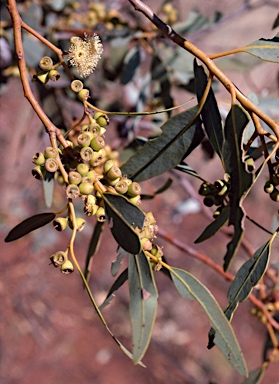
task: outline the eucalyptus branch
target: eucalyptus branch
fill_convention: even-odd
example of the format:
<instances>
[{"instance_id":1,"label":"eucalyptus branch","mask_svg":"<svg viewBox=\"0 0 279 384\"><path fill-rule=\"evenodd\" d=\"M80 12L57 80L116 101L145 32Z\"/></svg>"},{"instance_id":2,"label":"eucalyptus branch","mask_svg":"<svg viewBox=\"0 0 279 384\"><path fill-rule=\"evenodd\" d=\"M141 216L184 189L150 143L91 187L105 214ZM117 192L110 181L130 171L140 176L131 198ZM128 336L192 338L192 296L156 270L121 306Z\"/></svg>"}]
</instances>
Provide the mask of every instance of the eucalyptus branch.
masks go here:
<instances>
[{"instance_id":1,"label":"eucalyptus branch","mask_svg":"<svg viewBox=\"0 0 279 384\"><path fill-rule=\"evenodd\" d=\"M139 0L128 0L134 7L136 11L138 11L144 14L160 31L176 44L190 53L203 62L208 69L224 86L230 93L235 92L235 96L245 109L254 113L272 129L278 140L279 136L279 125L251 102L232 82L217 66L209 56L193 44L174 31L170 26L166 24L145 4Z\"/></svg>"},{"instance_id":2,"label":"eucalyptus branch","mask_svg":"<svg viewBox=\"0 0 279 384\"><path fill-rule=\"evenodd\" d=\"M8 0L8 9L10 13L12 19L14 32L14 38L16 54L18 60L18 64L24 95L27 99L42 122L46 128L46 129L49 134L52 132L56 135L61 144L65 147L69 146L61 133L61 132L52 122L47 116L39 104L33 93L32 93L27 72L26 65L24 50L22 42L22 21L19 14L17 9L15 0Z\"/></svg>"}]
</instances>

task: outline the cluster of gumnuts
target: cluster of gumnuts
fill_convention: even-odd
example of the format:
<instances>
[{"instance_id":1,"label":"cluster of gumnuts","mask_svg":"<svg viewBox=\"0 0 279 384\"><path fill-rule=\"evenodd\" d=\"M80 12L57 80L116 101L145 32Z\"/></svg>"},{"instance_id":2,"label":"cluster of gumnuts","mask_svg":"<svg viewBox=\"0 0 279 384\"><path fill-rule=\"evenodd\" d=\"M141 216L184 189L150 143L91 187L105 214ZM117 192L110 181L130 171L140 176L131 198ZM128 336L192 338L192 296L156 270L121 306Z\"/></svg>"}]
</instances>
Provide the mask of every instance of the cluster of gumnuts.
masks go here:
<instances>
[{"instance_id":1,"label":"cluster of gumnuts","mask_svg":"<svg viewBox=\"0 0 279 384\"><path fill-rule=\"evenodd\" d=\"M119 166L118 153L105 143L104 136L109 120L106 114L97 111L93 117L89 115L89 124L83 125L76 136L67 141L69 147L57 149L49 146L43 152L39 152L34 155L32 160L35 165L32 173L35 178L43 180L47 172L52 174L65 188L65 192L68 199L75 199L80 197L84 203L84 215L89 216L95 216L98 221L103 223L106 219L102 192L108 192L124 196L131 204L139 205L141 197L141 189L140 185L123 175ZM152 243L157 231L157 227L153 215L150 211L146 216L142 229L136 229L140 238L143 251L147 251L161 260L162 254L161 248ZM60 267L63 273L69 273L73 271L72 263L67 259L67 252L61 251L51 256L51 261L55 267ZM56 218L53 222L54 228L61 232L68 227L73 228L70 216ZM78 95L79 99L83 100L88 97L89 91L83 88L83 83L75 79L70 86ZM82 231L85 225L85 220L79 216L76 220L77 231ZM60 173L58 160L60 160L67 174L68 181ZM150 260L151 265L156 270L160 269L158 265Z\"/></svg>"},{"instance_id":2,"label":"cluster of gumnuts","mask_svg":"<svg viewBox=\"0 0 279 384\"><path fill-rule=\"evenodd\" d=\"M213 214L213 218L217 218L221 213L226 204L225 205L230 189L230 178L229 174L225 173L224 178L216 181L212 184L208 182L203 182L199 189L199 194L204 197L203 202L205 206L210 207L214 206L214 205L218 207Z\"/></svg>"},{"instance_id":3,"label":"cluster of gumnuts","mask_svg":"<svg viewBox=\"0 0 279 384\"><path fill-rule=\"evenodd\" d=\"M273 180L267 180L264 186L264 191L269 194L270 197L273 201L278 202L279 202L279 190L275 187L278 185L278 181L276 176ZM277 179L277 183L276 181Z\"/></svg>"},{"instance_id":4,"label":"cluster of gumnuts","mask_svg":"<svg viewBox=\"0 0 279 384\"><path fill-rule=\"evenodd\" d=\"M60 73L58 72L56 68L61 64L54 64L52 59L48 56L45 56L40 60L39 65L42 71L38 72L37 74L33 76L33 80L34 80L40 83L45 84L50 80L50 81L54 82L58 81L60 77Z\"/></svg>"}]
</instances>

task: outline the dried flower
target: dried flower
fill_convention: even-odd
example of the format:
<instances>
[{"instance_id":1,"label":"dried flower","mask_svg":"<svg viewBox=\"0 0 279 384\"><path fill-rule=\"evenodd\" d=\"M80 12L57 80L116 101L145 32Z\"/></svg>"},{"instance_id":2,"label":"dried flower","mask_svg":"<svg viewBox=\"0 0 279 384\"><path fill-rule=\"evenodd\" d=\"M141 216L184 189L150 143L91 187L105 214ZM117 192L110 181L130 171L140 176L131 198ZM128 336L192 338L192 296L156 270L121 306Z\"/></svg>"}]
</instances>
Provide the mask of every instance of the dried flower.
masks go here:
<instances>
[{"instance_id":1,"label":"dried flower","mask_svg":"<svg viewBox=\"0 0 279 384\"><path fill-rule=\"evenodd\" d=\"M95 34L92 36L85 35L84 39L76 38L75 40L71 39L71 45L69 51L69 55L68 59L71 65L77 67L78 74L81 78L89 76L95 69L103 51L103 46L100 39L98 35Z\"/></svg>"}]
</instances>

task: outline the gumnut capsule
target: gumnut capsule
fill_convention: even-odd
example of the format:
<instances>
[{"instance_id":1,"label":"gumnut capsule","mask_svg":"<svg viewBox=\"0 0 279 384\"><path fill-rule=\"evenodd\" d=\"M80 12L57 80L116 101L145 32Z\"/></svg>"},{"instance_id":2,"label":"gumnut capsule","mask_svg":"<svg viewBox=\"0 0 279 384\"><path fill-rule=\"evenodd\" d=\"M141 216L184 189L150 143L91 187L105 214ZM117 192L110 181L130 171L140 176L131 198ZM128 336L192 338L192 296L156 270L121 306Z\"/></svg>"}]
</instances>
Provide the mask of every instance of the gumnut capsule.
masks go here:
<instances>
[{"instance_id":1,"label":"gumnut capsule","mask_svg":"<svg viewBox=\"0 0 279 384\"><path fill-rule=\"evenodd\" d=\"M92 136L90 133L91 132L84 132L80 134L77 138L77 142L80 147L89 147L91 142Z\"/></svg>"},{"instance_id":2,"label":"gumnut capsule","mask_svg":"<svg viewBox=\"0 0 279 384\"><path fill-rule=\"evenodd\" d=\"M48 75L48 71L42 71L44 72L40 72L33 76L33 79L38 81L39 82L43 84L46 84L47 83L49 79Z\"/></svg>"},{"instance_id":3,"label":"gumnut capsule","mask_svg":"<svg viewBox=\"0 0 279 384\"><path fill-rule=\"evenodd\" d=\"M103 148L104 148L105 144L105 142L102 136L96 136L94 137L93 137L90 143L91 148L96 151L98 151Z\"/></svg>"},{"instance_id":4,"label":"gumnut capsule","mask_svg":"<svg viewBox=\"0 0 279 384\"><path fill-rule=\"evenodd\" d=\"M45 158L43 153L42 152L38 152L33 156L32 161L35 165L43 165L45 162Z\"/></svg>"},{"instance_id":5,"label":"gumnut capsule","mask_svg":"<svg viewBox=\"0 0 279 384\"><path fill-rule=\"evenodd\" d=\"M125 181L125 180L121 179L123 180L119 180L114 186L115 189L117 193L121 194L125 194L126 193L128 189L128 185Z\"/></svg>"},{"instance_id":6,"label":"gumnut capsule","mask_svg":"<svg viewBox=\"0 0 279 384\"><path fill-rule=\"evenodd\" d=\"M80 152L80 157L81 157L83 161L90 161L94 155L94 152L92 148L88 146L86 146L82 148Z\"/></svg>"},{"instance_id":7,"label":"gumnut capsule","mask_svg":"<svg viewBox=\"0 0 279 384\"><path fill-rule=\"evenodd\" d=\"M68 175L68 179L70 184L72 184L77 185L81 183L82 179L82 177L80 173L75 171L70 171Z\"/></svg>"},{"instance_id":8,"label":"gumnut capsule","mask_svg":"<svg viewBox=\"0 0 279 384\"><path fill-rule=\"evenodd\" d=\"M86 222L83 218L76 218L77 231L80 232L84 229Z\"/></svg>"},{"instance_id":9,"label":"gumnut capsule","mask_svg":"<svg viewBox=\"0 0 279 384\"><path fill-rule=\"evenodd\" d=\"M39 180L42 180L44 176L44 168L40 167L42 166L37 166L32 169L32 175L35 179Z\"/></svg>"},{"instance_id":10,"label":"gumnut capsule","mask_svg":"<svg viewBox=\"0 0 279 384\"><path fill-rule=\"evenodd\" d=\"M47 56L44 57L40 60L39 65L42 70L47 71L51 70L53 65L53 62L51 58Z\"/></svg>"},{"instance_id":11,"label":"gumnut capsule","mask_svg":"<svg viewBox=\"0 0 279 384\"><path fill-rule=\"evenodd\" d=\"M80 191L78 186L74 184L69 184L66 189L66 193L67 197L73 199L71 198L76 198L80 195Z\"/></svg>"},{"instance_id":12,"label":"gumnut capsule","mask_svg":"<svg viewBox=\"0 0 279 384\"><path fill-rule=\"evenodd\" d=\"M108 171L106 174L106 177L109 179L114 180L121 177L122 175L122 173L119 167L115 166L112 166Z\"/></svg>"},{"instance_id":13,"label":"gumnut capsule","mask_svg":"<svg viewBox=\"0 0 279 384\"><path fill-rule=\"evenodd\" d=\"M82 81L78 80L73 80L71 83L71 90L76 93L80 92L83 88L84 86Z\"/></svg>"},{"instance_id":14,"label":"gumnut capsule","mask_svg":"<svg viewBox=\"0 0 279 384\"><path fill-rule=\"evenodd\" d=\"M56 172L58 169L58 163L56 159L54 158L50 158L46 159L45 163L45 167L48 172Z\"/></svg>"},{"instance_id":15,"label":"gumnut capsule","mask_svg":"<svg viewBox=\"0 0 279 384\"><path fill-rule=\"evenodd\" d=\"M67 218L59 217L61 218L57 218L53 220L53 225L56 230L60 232L66 229L66 228L68 224L68 220Z\"/></svg>"},{"instance_id":16,"label":"gumnut capsule","mask_svg":"<svg viewBox=\"0 0 279 384\"><path fill-rule=\"evenodd\" d=\"M94 118L98 124L102 127L106 127L108 125L109 121L109 119L107 115L101 112L96 112L94 116Z\"/></svg>"},{"instance_id":17,"label":"gumnut capsule","mask_svg":"<svg viewBox=\"0 0 279 384\"><path fill-rule=\"evenodd\" d=\"M68 258L66 253L62 251L60 251L50 256L50 259L53 265L56 267L60 266L65 263Z\"/></svg>"},{"instance_id":18,"label":"gumnut capsule","mask_svg":"<svg viewBox=\"0 0 279 384\"><path fill-rule=\"evenodd\" d=\"M267 181L264 186L264 190L266 193L270 194L272 193L274 189L274 185L271 181Z\"/></svg>"},{"instance_id":19,"label":"gumnut capsule","mask_svg":"<svg viewBox=\"0 0 279 384\"><path fill-rule=\"evenodd\" d=\"M127 195L131 196L132 197L139 195L140 195L141 191L141 189L140 185L136 182L132 182L128 187Z\"/></svg>"},{"instance_id":20,"label":"gumnut capsule","mask_svg":"<svg viewBox=\"0 0 279 384\"><path fill-rule=\"evenodd\" d=\"M47 147L44 152L45 159L46 158L56 158L58 154L58 152L55 148L51 147Z\"/></svg>"},{"instance_id":21,"label":"gumnut capsule","mask_svg":"<svg viewBox=\"0 0 279 384\"><path fill-rule=\"evenodd\" d=\"M61 266L60 269L61 267L61 272L65 274L69 274L73 272L74 270L74 268L72 262L70 260L66 260Z\"/></svg>"},{"instance_id":22,"label":"gumnut capsule","mask_svg":"<svg viewBox=\"0 0 279 384\"><path fill-rule=\"evenodd\" d=\"M48 75L49 81L50 79L53 83L54 82L58 81L60 77L60 73L57 70L53 69L49 71Z\"/></svg>"},{"instance_id":23,"label":"gumnut capsule","mask_svg":"<svg viewBox=\"0 0 279 384\"><path fill-rule=\"evenodd\" d=\"M99 222L104 222L106 219L105 215L105 211L103 207L99 207L96 213L96 217Z\"/></svg>"}]
</instances>

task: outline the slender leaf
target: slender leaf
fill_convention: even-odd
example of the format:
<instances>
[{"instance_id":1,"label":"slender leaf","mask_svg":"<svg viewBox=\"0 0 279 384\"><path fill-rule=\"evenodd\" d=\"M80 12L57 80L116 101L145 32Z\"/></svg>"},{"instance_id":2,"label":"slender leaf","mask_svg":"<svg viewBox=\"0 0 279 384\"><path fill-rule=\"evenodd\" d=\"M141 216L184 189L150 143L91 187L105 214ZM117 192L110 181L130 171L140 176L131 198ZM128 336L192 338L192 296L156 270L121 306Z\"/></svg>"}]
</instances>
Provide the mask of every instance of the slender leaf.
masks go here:
<instances>
[{"instance_id":1,"label":"slender leaf","mask_svg":"<svg viewBox=\"0 0 279 384\"><path fill-rule=\"evenodd\" d=\"M225 206L220 215L210 224L208 225L202 233L195 241L196 244L204 241L215 235L228 220L229 218L229 210L230 212L229 206Z\"/></svg>"},{"instance_id":2,"label":"slender leaf","mask_svg":"<svg viewBox=\"0 0 279 384\"><path fill-rule=\"evenodd\" d=\"M84 271L84 275L88 283L90 279L90 277L91 261L93 257L97 252L99 247L102 233L103 232L104 224L103 222L99 222L97 221L96 225L95 225L89 245L86 258Z\"/></svg>"},{"instance_id":3,"label":"slender leaf","mask_svg":"<svg viewBox=\"0 0 279 384\"><path fill-rule=\"evenodd\" d=\"M247 115L239 105L233 105L231 110L226 119L224 130L224 141L222 151L224 162L225 171L230 175L230 208L229 225L234 225L235 234L232 240L227 246L228 250L224 259L224 270L227 270L233 257L236 252L243 233L244 228L243 223L245 215L242 206L242 202L252 184L254 179L254 175L248 172L244 161L243 142L242 142L244 130L249 121Z\"/></svg>"},{"instance_id":4,"label":"slender leaf","mask_svg":"<svg viewBox=\"0 0 279 384\"><path fill-rule=\"evenodd\" d=\"M121 267L122 263L122 261L125 257L129 255L125 250L120 247L118 247L118 254L116 260L113 261L111 267L111 272L112 276L116 276L116 275L119 271Z\"/></svg>"},{"instance_id":5,"label":"slender leaf","mask_svg":"<svg viewBox=\"0 0 279 384\"><path fill-rule=\"evenodd\" d=\"M244 380L242 384L260 384L264 375L265 372L268 365L268 363L264 363L262 366L257 368L250 372L248 377Z\"/></svg>"},{"instance_id":6,"label":"slender leaf","mask_svg":"<svg viewBox=\"0 0 279 384\"><path fill-rule=\"evenodd\" d=\"M248 53L261 59L266 61L279 63L279 32L274 38L270 39L266 39L262 38L242 48L242 51Z\"/></svg>"},{"instance_id":7,"label":"slender leaf","mask_svg":"<svg viewBox=\"0 0 279 384\"><path fill-rule=\"evenodd\" d=\"M217 103L212 88L211 88L201 113L202 118L206 133L211 144L214 149L221 159L222 159L223 134L223 130L221 118ZM196 87L196 92L199 103L205 90L208 80L203 67L198 65L196 59L194 62L194 68Z\"/></svg>"},{"instance_id":8,"label":"slender leaf","mask_svg":"<svg viewBox=\"0 0 279 384\"><path fill-rule=\"evenodd\" d=\"M134 254L138 254L141 250L141 246L140 242L139 237L135 229L137 227L141 229L143 225L145 214L139 208L132 204L123 196L106 193L103 196L104 199L106 215L108 219L110 229L115 239L120 246L129 253Z\"/></svg>"},{"instance_id":9,"label":"slender leaf","mask_svg":"<svg viewBox=\"0 0 279 384\"><path fill-rule=\"evenodd\" d=\"M247 376L247 367L239 345L236 339L232 328L219 305L208 289L193 276L186 271L176 268L171 268L170 272L175 285L179 292L183 297L197 300L207 315L216 332L215 342L232 365L241 375Z\"/></svg>"},{"instance_id":10,"label":"slender leaf","mask_svg":"<svg viewBox=\"0 0 279 384\"><path fill-rule=\"evenodd\" d=\"M168 189L169 189L172 184L173 180L169 178L165 183L163 186L158 189L151 195L152 194L146 195L148 194L142 194L141 197L142 200L151 199L155 197L153 196L160 194L164 192Z\"/></svg>"},{"instance_id":11,"label":"slender leaf","mask_svg":"<svg viewBox=\"0 0 279 384\"><path fill-rule=\"evenodd\" d=\"M149 141L121 167L123 174L137 181L142 181L160 174L173 168L183 160L189 153L187 152L189 148L193 149L193 143L197 146L201 141L204 136L201 127L200 119L196 118L194 122L193 121L197 111L197 106L172 117L161 127L163 133L157 138Z\"/></svg>"},{"instance_id":12,"label":"slender leaf","mask_svg":"<svg viewBox=\"0 0 279 384\"><path fill-rule=\"evenodd\" d=\"M155 80L159 81L160 85L160 96L166 109L171 108L174 106L173 101L173 99L171 95L171 84L168 77L168 73L164 63L163 62L160 58L159 56L155 55L152 62L151 67L151 78L153 81ZM168 113L169 117L170 115L170 110Z\"/></svg>"},{"instance_id":13,"label":"slender leaf","mask_svg":"<svg viewBox=\"0 0 279 384\"><path fill-rule=\"evenodd\" d=\"M53 221L56 215L55 213L51 213L47 212L49 213L43 213L32 216L26 219L13 228L6 237L4 242L9 242L14 241L39 228L44 226L50 222Z\"/></svg>"},{"instance_id":14,"label":"slender leaf","mask_svg":"<svg viewBox=\"0 0 279 384\"><path fill-rule=\"evenodd\" d=\"M205 179L204 179L192 168L187 164L183 162L182 163L177 165L175 168L176 169L182 172L186 173L199 179L205 182Z\"/></svg>"},{"instance_id":15,"label":"slender leaf","mask_svg":"<svg viewBox=\"0 0 279 384\"><path fill-rule=\"evenodd\" d=\"M118 277L113 284L110 289L106 297L106 298L99 308L101 310L110 303L113 298L113 296L114 292L120 288L128 279L128 268L126 268Z\"/></svg>"},{"instance_id":16,"label":"slender leaf","mask_svg":"<svg viewBox=\"0 0 279 384\"><path fill-rule=\"evenodd\" d=\"M130 255L129 262L128 272L130 296L130 314L132 331L133 349L133 359L134 363L138 363L143 356L149 344L155 319L157 307L157 289L154 281L153 272L147 259L144 253L142 252L138 255Z\"/></svg>"},{"instance_id":17,"label":"slender leaf","mask_svg":"<svg viewBox=\"0 0 279 384\"><path fill-rule=\"evenodd\" d=\"M274 29L278 27L279 27L279 12L275 20L274 21L273 26L272 24L272 29Z\"/></svg>"},{"instance_id":18,"label":"slender leaf","mask_svg":"<svg viewBox=\"0 0 279 384\"><path fill-rule=\"evenodd\" d=\"M255 253L253 257L245 262L238 271L228 291L227 295L229 303L228 307L224 311L229 321L231 320L232 316L238 305L238 303L244 301L249 295L253 287L258 284L259 281L262 277L266 270L269 261L270 253L270 241L259 248Z\"/></svg>"},{"instance_id":19,"label":"slender leaf","mask_svg":"<svg viewBox=\"0 0 279 384\"><path fill-rule=\"evenodd\" d=\"M43 180L43 186L45 201L47 207L50 208L52 204L53 197L54 183L54 173L48 172L45 173Z\"/></svg>"},{"instance_id":20,"label":"slender leaf","mask_svg":"<svg viewBox=\"0 0 279 384\"><path fill-rule=\"evenodd\" d=\"M140 53L139 46L135 46L135 47L129 50L124 60L124 64L121 75L121 84L125 85L129 83L132 79L140 63Z\"/></svg>"}]
</instances>

